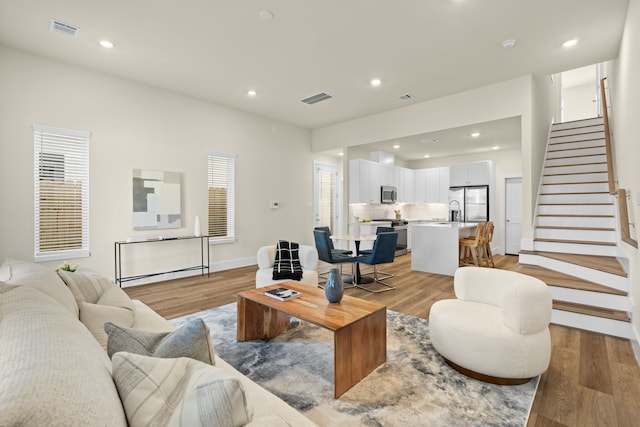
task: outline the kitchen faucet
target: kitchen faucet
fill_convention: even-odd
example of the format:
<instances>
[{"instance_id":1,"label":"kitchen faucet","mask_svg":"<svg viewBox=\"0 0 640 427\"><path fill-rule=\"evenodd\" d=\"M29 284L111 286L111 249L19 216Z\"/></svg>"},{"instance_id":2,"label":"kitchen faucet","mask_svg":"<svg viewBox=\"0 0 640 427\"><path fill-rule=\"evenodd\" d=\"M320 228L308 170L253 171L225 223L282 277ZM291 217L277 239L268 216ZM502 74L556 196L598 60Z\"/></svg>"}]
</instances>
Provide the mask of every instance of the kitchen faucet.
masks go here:
<instances>
[{"instance_id":1,"label":"kitchen faucet","mask_svg":"<svg viewBox=\"0 0 640 427\"><path fill-rule=\"evenodd\" d=\"M458 223L462 222L461 221L460 216L460 202L454 199L450 201L449 206L450 211L455 212L456 212L456 218ZM452 209L452 204L455 203L456 209Z\"/></svg>"}]
</instances>

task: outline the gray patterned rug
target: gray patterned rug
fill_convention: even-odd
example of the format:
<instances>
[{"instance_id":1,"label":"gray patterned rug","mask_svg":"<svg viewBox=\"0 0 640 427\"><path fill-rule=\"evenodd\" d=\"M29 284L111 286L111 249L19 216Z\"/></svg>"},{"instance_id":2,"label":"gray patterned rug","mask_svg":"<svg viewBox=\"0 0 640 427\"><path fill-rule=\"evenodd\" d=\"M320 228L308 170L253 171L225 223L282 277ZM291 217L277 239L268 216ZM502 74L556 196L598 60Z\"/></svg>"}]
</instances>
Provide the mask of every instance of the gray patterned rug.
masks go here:
<instances>
[{"instance_id":1,"label":"gray patterned rug","mask_svg":"<svg viewBox=\"0 0 640 427\"><path fill-rule=\"evenodd\" d=\"M293 319L288 329L278 337L269 341L257 341L240 343L236 341L236 303L171 320L174 325L179 326L196 317L201 317L209 325L216 353L235 368L297 409L320 426L525 426L538 382L537 378L521 386L496 386L468 378L449 367L430 344L427 320L391 311L387 311L387 361L336 400L333 396L333 338L330 332L309 323Z\"/></svg>"}]
</instances>

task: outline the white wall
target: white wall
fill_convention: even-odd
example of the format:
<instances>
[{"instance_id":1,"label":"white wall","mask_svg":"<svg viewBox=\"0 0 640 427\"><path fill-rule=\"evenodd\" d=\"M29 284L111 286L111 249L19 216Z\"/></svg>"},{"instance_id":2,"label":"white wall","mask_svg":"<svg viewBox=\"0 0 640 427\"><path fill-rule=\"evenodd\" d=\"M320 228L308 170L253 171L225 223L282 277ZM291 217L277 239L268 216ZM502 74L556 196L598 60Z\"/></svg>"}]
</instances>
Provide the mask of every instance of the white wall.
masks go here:
<instances>
[{"instance_id":1,"label":"white wall","mask_svg":"<svg viewBox=\"0 0 640 427\"><path fill-rule=\"evenodd\" d=\"M568 88L563 88L562 93L562 109L564 122L596 117L598 114L596 110L596 85L595 81Z\"/></svg>"},{"instance_id":2,"label":"white wall","mask_svg":"<svg viewBox=\"0 0 640 427\"><path fill-rule=\"evenodd\" d=\"M636 226L636 232L640 219L640 173L638 169L638 161L640 153L638 118L640 114L640 57L637 53L640 49L640 0L630 0L624 32L618 58L613 65L613 70L608 77L612 106L611 113L613 132L613 146L615 158L615 170L618 187L631 190L631 220ZM635 306L633 313L633 323L637 339L640 339L640 257L636 248L623 243L623 247L630 258L633 281L631 292L632 301Z\"/></svg>"},{"instance_id":3,"label":"white wall","mask_svg":"<svg viewBox=\"0 0 640 427\"><path fill-rule=\"evenodd\" d=\"M126 239L129 235L144 234L151 237L192 234L194 217L198 215L206 224L207 210L207 152L211 150L236 154L236 209L237 243L211 246L211 261L216 266L250 264L259 246L272 243L281 238L312 245L312 163L314 159L335 163L335 159L311 153L310 131L223 107L18 51L0 47L0 254L0 260L9 257L31 260L34 252L33 213L33 144L32 127L34 123L90 131L90 258L76 260L83 266L113 277L114 241ZM183 228L142 233L132 231L131 173L133 168L139 168L182 172ZM137 246L136 259L127 260L128 266L144 269L165 269L199 258L199 251L187 245L169 247L170 243ZM270 200L280 201L280 210L270 210Z\"/></svg>"}]
</instances>

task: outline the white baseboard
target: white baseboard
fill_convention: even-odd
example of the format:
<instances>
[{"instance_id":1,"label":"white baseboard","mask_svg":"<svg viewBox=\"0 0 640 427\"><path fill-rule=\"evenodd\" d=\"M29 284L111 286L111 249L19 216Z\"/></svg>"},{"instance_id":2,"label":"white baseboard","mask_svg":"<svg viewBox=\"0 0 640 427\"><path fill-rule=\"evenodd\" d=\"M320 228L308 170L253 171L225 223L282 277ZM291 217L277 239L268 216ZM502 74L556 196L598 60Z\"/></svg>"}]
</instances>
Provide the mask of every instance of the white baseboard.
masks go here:
<instances>
[{"instance_id":1,"label":"white baseboard","mask_svg":"<svg viewBox=\"0 0 640 427\"><path fill-rule=\"evenodd\" d=\"M192 271L187 271L161 274L128 281L122 284L122 288L164 281L200 275L202 273L198 270L190 270ZM210 273L211 273L255 265L257 264L257 257L251 257L249 258L233 260L210 264ZM115 278L111 280L115 282Z\"/></svg>"}]
</instances>

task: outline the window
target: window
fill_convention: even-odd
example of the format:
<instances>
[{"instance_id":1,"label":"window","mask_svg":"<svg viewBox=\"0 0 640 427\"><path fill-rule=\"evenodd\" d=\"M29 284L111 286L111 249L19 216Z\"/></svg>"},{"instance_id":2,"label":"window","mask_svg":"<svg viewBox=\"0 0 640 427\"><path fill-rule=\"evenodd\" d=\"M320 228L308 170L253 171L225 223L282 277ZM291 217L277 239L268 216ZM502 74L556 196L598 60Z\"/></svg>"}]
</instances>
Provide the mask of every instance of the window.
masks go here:
<instances>
[{"instance_id":1,"label":"window","mask_svg":"<svg viewBox=\"0 0 640 427\"><path fill-rule=\"evenodd\" d=\"M235 171L235 155L219 153L208 153L208 232L211 243L223 243L235 241L235 221L234 217L235 209L235 197L234 193Z\"/></svg>"},{"instance_id":2,"label":"window","mask_svg":"<svg viewBox=\"0 0 640 427\"><path fill-rule=\"evenodd\" d=\"M89 206L88 199L89 193L88 154L89 132L34 125L34 207L35 229L35 260L56 260L89 256Z\"/></svg>"}]
</instances>

